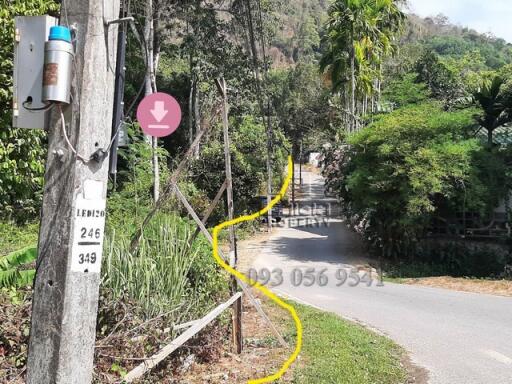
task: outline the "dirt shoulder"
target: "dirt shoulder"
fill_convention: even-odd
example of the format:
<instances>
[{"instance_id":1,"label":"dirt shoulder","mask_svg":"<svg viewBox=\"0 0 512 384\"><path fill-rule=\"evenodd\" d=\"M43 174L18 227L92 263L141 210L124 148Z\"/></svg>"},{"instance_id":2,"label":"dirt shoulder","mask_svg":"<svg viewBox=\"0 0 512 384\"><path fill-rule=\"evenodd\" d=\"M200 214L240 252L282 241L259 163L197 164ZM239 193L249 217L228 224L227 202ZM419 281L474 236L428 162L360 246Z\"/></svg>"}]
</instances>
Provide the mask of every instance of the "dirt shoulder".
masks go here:
<instances>
[{"instance_id":1,"label":"dirt shoulder","mask_svg":"<svg viewBox=\"0 0 512 384\"><path fill-rule=\"evenodd\" d=\"M258 257L260 255L265 244L270 238L270 236L262 226L259 231L253 235L248 239L238 242L237 246L238 250L238 268L241 272L246 273L250 269L254 262Z\"/></svg>"},{"instance_id":2,"label":"dirt shoulder","mask_svg":"<svg viewBox=\"0 0 512 384\"><path fill-rule=\"evenodd\" d=\"M512 281L504 280L484 280L464 278L456 278L444 276L445 277L432 277L413 279L398 279L397 282L412 285L418 285L439 288L448 289L458 291L495 295L508 297L512 297Z\"/></svg>"},{"instance_id":3,"label":"dirt shoulder","mask_svg":"<svg viewBox=\"0 0 512 384\"><path fill-rule=\"evenodd\" d=\"M223 339L217 339L219 350L218 356L215 360L204 363L193 362L181 367L181 372L178 382L182 384L229 383L245 383L251 379L261 378L273 374L280 368L280 364L285 361L291 353L291 348L284 348L280 346L268 327L248 300L244 298L243 313L243 325L244 349L241 355L233 354L230 341L231 337L225 334ZM291 371L280 381L284 383L290 383ZM283 335L286 330L284 326L276 324ZM283 315L272 311L271 318ZM226 326L225 330L229 332L230 327ZM264 301L257 299L264 305ZM264 309L269 313L268 308Z\"/></svg>"}]
</instances>

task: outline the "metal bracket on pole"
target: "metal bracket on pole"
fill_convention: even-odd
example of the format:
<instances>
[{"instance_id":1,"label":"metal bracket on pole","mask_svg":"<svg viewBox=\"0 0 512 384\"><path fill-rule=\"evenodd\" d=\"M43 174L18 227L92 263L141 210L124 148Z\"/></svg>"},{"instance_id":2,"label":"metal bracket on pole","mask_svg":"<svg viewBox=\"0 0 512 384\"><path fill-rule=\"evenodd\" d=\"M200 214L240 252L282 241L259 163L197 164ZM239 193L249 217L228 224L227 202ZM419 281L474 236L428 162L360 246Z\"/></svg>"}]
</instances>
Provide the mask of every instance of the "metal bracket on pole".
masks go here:
<instances>
[{"instance_id":1,"label":"metal bracket on pole","mask_svg":"<svg viewBox=\"0 0 512 384\"><path fill-rule=\"evenodd\" d=\"M132 17L123 17L125 18L121 18L108 21L105 21L105 25L108 27L109 27L114 24L119 24L123 23L134 22L134 18Z\"/></svg>"}]
</instances>

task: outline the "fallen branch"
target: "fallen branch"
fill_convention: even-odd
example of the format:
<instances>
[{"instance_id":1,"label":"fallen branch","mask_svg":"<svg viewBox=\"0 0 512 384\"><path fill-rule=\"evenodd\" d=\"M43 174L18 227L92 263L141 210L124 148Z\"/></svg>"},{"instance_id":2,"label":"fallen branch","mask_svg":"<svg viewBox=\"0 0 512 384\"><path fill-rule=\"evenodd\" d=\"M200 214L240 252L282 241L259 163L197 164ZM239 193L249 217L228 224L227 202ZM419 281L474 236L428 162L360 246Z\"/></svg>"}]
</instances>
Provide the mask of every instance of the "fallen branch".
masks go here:
<instances>
[{"instance_id":1,"label":"fallen branch","mask_svg":"<svg viewBox=\"0 0 512 384\"><path fill-rule=\"evenodd\" d=\"M145 361L151 358L136 358L128 357L114 356L102 353L100 353L97 355L115 360L134 361Z\"/></svg>"}]
</instances>

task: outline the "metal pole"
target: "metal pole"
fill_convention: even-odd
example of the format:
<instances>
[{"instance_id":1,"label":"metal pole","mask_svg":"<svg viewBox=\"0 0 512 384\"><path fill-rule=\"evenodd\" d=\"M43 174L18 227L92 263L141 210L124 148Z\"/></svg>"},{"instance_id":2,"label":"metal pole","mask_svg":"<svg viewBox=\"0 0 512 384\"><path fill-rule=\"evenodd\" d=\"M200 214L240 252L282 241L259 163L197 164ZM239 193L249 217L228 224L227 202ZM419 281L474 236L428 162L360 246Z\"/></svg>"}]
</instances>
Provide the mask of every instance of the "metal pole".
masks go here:
<instances>
[{"instance_id":1,"label":"metal pole","mask_svg":"<svg viewBox=\"0 0 512 384\"><path fill-rule=\"evenodd\" d=\"M292 160L293 164L292 171L292 209L295 205L295 161L293 153L292 155ZM293 152L293 149L292 150Z\"/></svg>"},{"instance_id":2,"label":"metal pole","mask_svg":"<svg viewBox=\"0 0 512 384\"><path fill-rule=\"evenodd\" d=\"M270 205L272 198L272 181L273 177L272 172L272 138L273 134L272 129L271 104L270 97L268 100L268 115L267 138L267 178L268 176L267 183L267 204ZM271 233L272 231L272 210L269 210L267 219L268 221L268 232Z\"/></svg>"},{"instance_id":3,"label":"metal pole","mask_svg":"<svg viewBox=\"0 0 512 384\"><path fill-rule=\"evenodd\" d=\"M122 23L119 28L118 37L117 59L116 70L116 78L114 98L114 108L112 128L112 138L114 138L114 142L112 146L110 155L109 172L113 177L115 182L117 174L118 151L119 143L119 133L124 116L123 103L125 83L126 39L126 24Z\"/></svg>"},{"instance_id":4,"label":"metal pole","mask_svg":"<svg viewBox=\"0 0 512 384\"><path fill-rule=\"evenodd\" d=\"M302 187L303 182L302 175L302 171L303 153L303 139L301 138L300 148L299 163L300 164L299 175L300 181L299 179L299 183Z\"/></svg>"}]
</instances>

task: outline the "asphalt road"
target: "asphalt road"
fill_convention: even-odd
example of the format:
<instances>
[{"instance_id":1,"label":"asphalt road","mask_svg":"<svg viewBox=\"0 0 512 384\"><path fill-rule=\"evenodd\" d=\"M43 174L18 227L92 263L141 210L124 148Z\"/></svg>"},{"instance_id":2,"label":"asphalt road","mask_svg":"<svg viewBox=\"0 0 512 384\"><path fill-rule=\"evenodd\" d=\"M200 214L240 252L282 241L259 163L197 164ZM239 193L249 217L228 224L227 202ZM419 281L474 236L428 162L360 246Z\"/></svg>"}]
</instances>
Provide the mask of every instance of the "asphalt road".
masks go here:
<instances>
[{"instance_id":1,"label":"asphalt road","mask_svg":"<svg viewBox=\"0 0 512 384\"><path fill-rule=\"evenodd\" d=\"M266 280L265 272L260 269L267 269L272 272L273 290L293 299L365 324L385 334L409 351L413 363L429 370L429 384L512 384L512 299L496 296L459 292L434 288L386 283L379 287L376 280L368 287L368 277L360 273L351 273L351 266L356 265L365 255L357 236L347 229L341 220L325 216L334 201L324 198L322 178L312 173L304 173L305 193L299 205L303 208L273 232L270 239L258 245L260 252L253 264L254 270L260 270L259 279ZM359 276L363 281L356 285Z\"/></svg>"}]
</instances>

